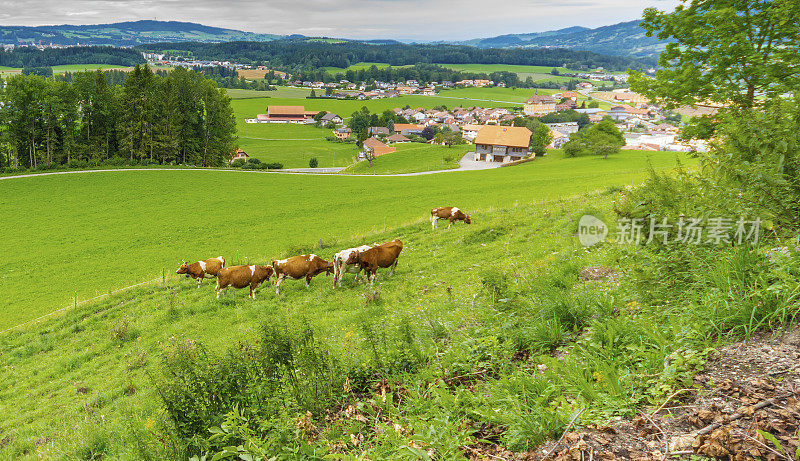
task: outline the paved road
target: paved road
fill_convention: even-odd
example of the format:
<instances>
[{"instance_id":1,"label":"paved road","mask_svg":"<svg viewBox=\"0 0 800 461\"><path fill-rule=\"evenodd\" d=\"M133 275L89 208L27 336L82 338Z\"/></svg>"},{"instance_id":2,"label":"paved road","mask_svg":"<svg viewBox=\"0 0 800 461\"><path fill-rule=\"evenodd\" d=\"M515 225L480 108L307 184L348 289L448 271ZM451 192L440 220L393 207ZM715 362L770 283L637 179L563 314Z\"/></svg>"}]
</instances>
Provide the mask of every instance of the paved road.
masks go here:
<instances>
[{"instance_id":1,"label":"paved road","mask_svg":"<svg viewBox=\"0 0 800 461\"><path fill-rule=\"evenodd\" d=\"M264 171L229 169L191 168L130 168L62 171L26 174L10 176L0 176L0 180L4 180L53 175L88 173L109 172L154 171L216 171L236 173L269 174L323 175L329 175L336 174L345 168L339 167L333 168L295 168L279 170L268 170ZM429 171L410 173L379 175L348 175L352 176L414 176L443 173L449 173L461 171L471 171L498 168L501 164L474 161L471 153L466 153L459 162L459 168L453 169Z\"/></svg>"}]
</instances>

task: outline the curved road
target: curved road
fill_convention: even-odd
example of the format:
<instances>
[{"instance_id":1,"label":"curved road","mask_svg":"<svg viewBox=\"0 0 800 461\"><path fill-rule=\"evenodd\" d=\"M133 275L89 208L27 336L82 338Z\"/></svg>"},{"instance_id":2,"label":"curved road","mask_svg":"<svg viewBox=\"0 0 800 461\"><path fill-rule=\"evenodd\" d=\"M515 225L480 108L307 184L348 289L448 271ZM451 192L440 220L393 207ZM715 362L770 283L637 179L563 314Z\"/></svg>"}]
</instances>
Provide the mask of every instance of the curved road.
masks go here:
<instances>
[{"instance_id":1,"label":"curved road","mask_svg":"<svg viewBox=\"0 0 800 461\"><path fill-rule=\"evenodd\" d=\"M0 177L0 180L16 179L41 176L84 173L105 172L146 171L215 171L241 173L282 174L307 175L331 175L339 172L345 168L337 167L335 168L300 168L262 171L229 169L199 168L125 168L44 172ZM345 175L348 176L371 177L404 176L413 176L464 171L471 171L498 168L500 164L495 163L477 162L469 158L471 153L466 153L459 162L459 168L454 169L380 175L360 174Z\"/></svg>"}]
</instances>

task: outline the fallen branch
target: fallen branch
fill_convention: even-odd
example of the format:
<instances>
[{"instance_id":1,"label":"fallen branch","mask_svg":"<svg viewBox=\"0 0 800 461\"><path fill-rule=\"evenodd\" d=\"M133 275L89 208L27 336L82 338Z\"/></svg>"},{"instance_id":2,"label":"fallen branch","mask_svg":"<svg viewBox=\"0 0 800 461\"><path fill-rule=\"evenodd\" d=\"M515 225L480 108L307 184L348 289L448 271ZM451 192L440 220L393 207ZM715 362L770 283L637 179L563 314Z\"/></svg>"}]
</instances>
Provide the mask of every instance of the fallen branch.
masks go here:
<instances>
[{"instance_id":1,"label":"fallen branch","mask_svg":"<svg viewBox=\"0 0 800 461\"><path fill-rule=\"evenodd\" d=\"M747 415L740 413L735 413L726 420L712 423L694 433L695 436L707 434L713 430L718 428L724 423L735 421ZM756 411L773 404L780 400L787 398L792 394L788 394L788 393L765 400L753 406L753 411Z\"/></svg>"},{"instance_id":2,"label":"fallen branch","mask_svg":"<svg viewBox=\"0 0 800 461\"><path fill-rule=\"evenodd\" d=\"M549 452L544 455L542 459L545 459L551 455L559 445L567 434L578 417L584 412L585 408L579 411L572 419L568 425L564 432L560 438L552 448L551 448Z\"/></svg>"}]
</instances>

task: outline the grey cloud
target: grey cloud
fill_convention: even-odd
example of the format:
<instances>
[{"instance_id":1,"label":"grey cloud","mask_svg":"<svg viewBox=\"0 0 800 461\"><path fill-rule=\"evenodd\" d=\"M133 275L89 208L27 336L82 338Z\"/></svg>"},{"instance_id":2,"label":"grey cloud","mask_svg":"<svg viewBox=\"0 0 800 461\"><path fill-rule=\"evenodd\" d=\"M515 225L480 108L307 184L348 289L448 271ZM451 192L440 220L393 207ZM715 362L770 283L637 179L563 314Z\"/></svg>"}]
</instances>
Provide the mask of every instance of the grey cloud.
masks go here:
<instances>
[{"instance_id":1,"label":"grey cloud","mask_svg":"<svg viewBox=\"0 0 800 461\"><path fill-rule=\"evenodd\" d=\"M676 5L678 0L494 0L487 4L486 0L235 0L221 2L216 0L25 0L23 9L18 1L0 0L0 22L6 25L76 24L101 23L146 19L189 21L209 25L263 33L323 35L347 38L390 38L420 40L451 40L550 30L577 25L595 27L638 18L645 7L652 6L667 9Z\"/></svg>"}]
</instances>

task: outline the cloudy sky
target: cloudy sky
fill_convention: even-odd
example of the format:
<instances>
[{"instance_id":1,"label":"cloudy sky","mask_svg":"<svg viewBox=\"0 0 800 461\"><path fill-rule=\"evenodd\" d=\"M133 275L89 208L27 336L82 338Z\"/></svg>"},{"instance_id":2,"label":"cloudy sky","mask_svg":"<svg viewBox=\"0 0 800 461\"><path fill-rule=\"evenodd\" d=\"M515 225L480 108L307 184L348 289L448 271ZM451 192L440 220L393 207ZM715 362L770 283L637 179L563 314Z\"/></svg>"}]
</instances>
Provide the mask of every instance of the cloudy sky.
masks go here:
<instances>
[{"instance_id":1,"label":"cloudy sky","mask_svg":"<svg viewBox=\"0 0 800 461\"><path fill-rule=\"evenodd\" d=\"M418 40L450 40L494 36L509 33L537 32L572 26L596 27L639 18L644 7L654 6L660 9L673 9L678 0L160 0L0 0L0 25L94 24L147 19L187 21L261 33L320 35L347 38L388 38Z\"/></svg>"}]
</instances>

